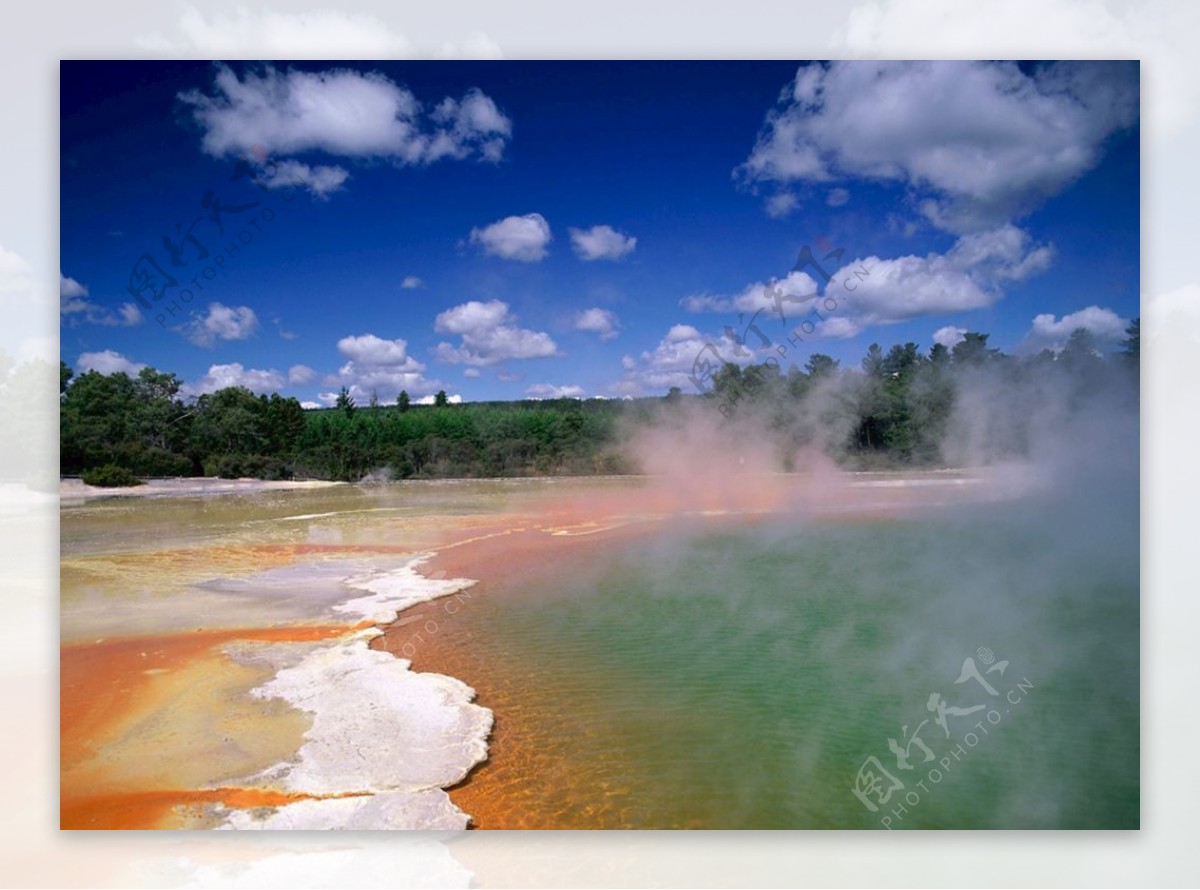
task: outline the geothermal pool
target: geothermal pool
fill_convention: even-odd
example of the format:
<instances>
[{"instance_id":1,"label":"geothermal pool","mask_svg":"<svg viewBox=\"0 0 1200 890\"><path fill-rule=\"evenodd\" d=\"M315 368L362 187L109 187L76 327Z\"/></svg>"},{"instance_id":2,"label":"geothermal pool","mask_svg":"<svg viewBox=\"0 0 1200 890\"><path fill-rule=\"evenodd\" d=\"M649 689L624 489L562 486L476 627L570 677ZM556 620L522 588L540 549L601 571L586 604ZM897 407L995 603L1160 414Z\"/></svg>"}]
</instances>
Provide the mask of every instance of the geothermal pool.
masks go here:
<instances>
[{"instance_id":1,"label":"geothermal pool","mask_svg":"<svg viewBox=\"0 0 1200 890\"><path fill-rule=\"evenodd\" d=\"M88 502L62 509L63 746L62 805L64 827L455 827L506 828L1130 828L1139 826L1138 529L1136 486L1035 484L1015 475L931 474L774 477L724 489L712 498L632 479L425 483Z\"/></svg>"}]
</instances>

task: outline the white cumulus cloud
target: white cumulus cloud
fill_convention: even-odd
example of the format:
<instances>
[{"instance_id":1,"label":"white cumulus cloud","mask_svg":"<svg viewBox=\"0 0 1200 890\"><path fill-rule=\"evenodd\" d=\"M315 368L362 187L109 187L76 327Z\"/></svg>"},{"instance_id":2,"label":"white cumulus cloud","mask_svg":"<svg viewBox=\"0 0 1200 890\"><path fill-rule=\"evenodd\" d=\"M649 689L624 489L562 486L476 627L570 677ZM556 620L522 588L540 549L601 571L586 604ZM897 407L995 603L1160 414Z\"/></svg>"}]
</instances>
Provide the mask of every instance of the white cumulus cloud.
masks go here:
<instances>
[{"instance_id":1,"label":"white cumulus cloud","mask_svg":"<svg viewBox=\"0 0 1200 890\"><path fill-rule=\"evenodd\" d=\"M1085 0L981 0L967 5L956 0L882 0L856 5L848 11L846 27L839 32L829 52L832 57L898 58L905 55L934 59L949 40L960 58L1055 59L1071 58L1152 60L1154 84L1144 97L1146 115L1156 136L1170 137L1178 128L1193 125L1195 108L1200 102L1200 79L1194 75L1194 49L1188 36L1200 29L1200 8L1194 4L1154 3L1104 3ZM1029 27L1036 18L1037 28Z\"/></svg>"},{"instance_id":2,"label":"white cumulus cloud","mask_svg":"<svg viewBox=\"0 0 1200 890\"><path fill-rule=\"evenodd\" d=\"M749 284L732 296L721 296L709 294L691 295L680 300L679 305L686 311L692 313L717 313L729 315L741 313L753 314L760 311L763 317L773 316L780 321L809 313L811 301L818 295L818 283L804 271L791 271L781 280L770 282L755 281Z\"/></svg>"},{"instance_id":3,"label":"white cumulus cloud","mask_svg":"<svg viewBox=\"0 0 1200 890\"><path fill-rule=\"evenodd\" d=\"M288 156L315 151L351 158L386 158L398 164L427 164L443 158L463 159L475 154L488 161L498 160L511 133L511 123L486 94L470 88L461 99L443 99L428 115L415 95L380 73L338 68L315 72L292 69L282 72L269 64L246 72L242 78L228 66L218 64L211 94L196 89L179 94L203 132L202 147L209 155L263 158L270 155ZM330 189L338 178L337 168L325 168L323 173L308 172ZM301 168L291 168L294 176Z\"/></svg>"},{"instance_id":4,"label":"white cumulus cloud","mask_svg":"<svg viewBox=\"0 0 1200 890\"><path fill-rule=\"evenodd\" d=\"M145 364L134 362L123 355L112 350L106 350L98 352L86 352L81 354L74 365L76 370L80 375L92 370L104 375L122 372L130 376L136 376L144 368L149 367Z\"/></svg>"},{"instance_id":5,"label":"white cumulus cloud","mask_svg":"<svg viewBox=\"0 0 1200 890\"><path fill-rule=\"evenodd\" d=\"M372 334L358 336L347 336L338 341L337 349L347 358L365 365L393 365L404 364L407 360L407 343L404 339L387 340Z\"/></svg>"},{"instance_id":6,"label":"white cumulus cloud","mask_svg":"<svg viewBox=\"0 0 1200 890\"><path fill-rule=\"evenodd\" d=\"M729 296L716 296L712 294L698 294L686 297L678 302L685 312L718 312L723 314L750 313L751 317L759 311L764 319L772 315L781 321L808 314L811 302L817 296L817 283L808 272L792 272L776 282L754 282L745 285L740 293Z\"/></svg>"},{"instance_id":7,"label":"white cumulus cloud","mask_svg":"<svg viewBox=\"0 0 1200 890\"><path fill-rule=\"evenodd\" d=\"M271 394L279 391L285 385L285 378L277 370L247 369L241 363L212 364L207 373L193 383L185 384L180 388L183 394L189 396L197 396L236 386L244 387L258 394Z\"/></svg>"},{"instance_id":8,"label":"white cumulus cloud","mask_svg":"<svg viewBox=\"0 0 1200 890\"><path fill-rule=\"evenodd\" d=\"M1037 352L1043 349L1060 350L1074 331L1081 328L1090 332L1099 342L1112 344L1124 339L1129 320L1121 317L1109 309L1093 305L1058 318L1052 313L1039 314L1034 319L1030 330L1018 346L1019 352Z\"/></svg>"},{"instance_id":9,"label":"white cumulus cloud","mask_svg":"<svg viewBox=\"0 0 1200 890\"><path fill-rule=\"evenodd\" d=\"M337 342L338 351L348 360L339 368L337 374L326 377L324 383L329 386L345 386L358 403L367 404L373 391L382 402L393 402L402 389L411 395L436 391L442 384L424 377L426 366L408 353L406 340L400 339L385 339L373 334L344 337ZM336 398L336 393L323 393L320 397L331 405Z\"/></svg>"},{"instance_id":10,"label":"white cumulus cloud","mask_svg":"<svg viewBox=\"0 0 1200 890\"><path fill-rule=\"evenodd\" d=\"M857 258L836 268L825 258L820 261L832 280L825 286L805 271L792 271L779 281L753 282L734 295L697 294L683 298L678 305L689 313L718 313L731 317L723 328L724 336L762 339L751 325L759 325L766 338L781 339L776 327L763 327L772 320L791 329L805 319L814 321L816 336L835 339L851 338L870 326L893 324L920 317L961 312L991 306L1003 298L1006 285L1025 280L1049 268L1056 253L1051 245L1034 245L1027 232L1009 224L959 237L949 251L884 259L876 256Z\"/></svg>"},{"instance_id":11,"label":"white cumulus cloud","mask_svg":"<svg viewBox=\"0 0 1200 890\"><path fill-rule=\"evenodd\" d=\"M489 365L512 359L525 359L547 357L558 354L557 346L548 334L519 327L507 304L497 299L488 302L470 301L440 313L435 320L435 330L440 333L457 335L461 338L458 346L443 341L436 346L435 354L441 362L475 365Z\"/></svg>"},{"instance_id":12,"label":"white cumulus cloud","mask_svg":"<svg viewBox=\"0 0 1200 890\"><path fill-rule=\"evenodd\" d=\"M1026 74L1013 62L841 62L804 64L771 113L750 155L737 172L746 182L821 183L851 176L906 185L924 197L920 209L935 225L959 233L994 227L1032 210L1097 164L1107 137L1137 122L1139 98L1137 62L1060 62L1043 64Z\"/></svg>"},{"instance_id":13,"label":"white cumulus cloud","mask_svg":"<svg viewBox=\"0 0 1200 890\"><path fill-rule=\"evenodd\" d=\"M548 254L546 249L552 238L550 227L546 219L540 213L532 213L521 216L510 216L484 227L471 229L470 243L480 245L486 253L503 258L525 262L538 262Z\"/></svg>"},{"instance_id":14,"label":"white cumulus cloud","mask_svg":"<svg viewBox=\"0 0 1200 890\"><path fill-rule=\"evenodd\" d=\"M246 306L230 307L218 302L210 303L205 315L194 314L190 322L181 328L184 335L193 344L208 348L214 346L217 341L234 341L247 339L258 331L259 323L254 310Z\"/></svg>"},{"instance_id":15,"label":"white cumulus cloud","mask_svg":"<svg viewBox=\"0 0 1200 890\"><path fill-rule=\"evenodd\" d=\"M436 394L430 394L414 400L412 404L423 405L434 405L436 400ZM446 397L449 404L461 404L464 398L459 394L451 394Z\"/></svg>"},{"instance_id":16,"label":"white cumulus cloud","mask_svg":"<svg viewBox=\"0 0 1200 890\"><path fill-rule=\"evenodd\" d=\"M704 392L710 384L707 376L726 361L743 366L764 361L769 357L779 358L772 348L778 343L767 344L755 335L744 336L744 332L730 329L719 335L707 336L691 325L677 324L670 328L653 350L643 351L638 357L626 356L622 357L622 377L612 388L615 393L628 396L662 394L676 385L686 392Z\"/></svg>"},{"instance_id":17,"label":"white cumulus cloud","mask_svg":"<svg viewBox=\"0 0 1200 890\"><path fill-rule=\"evenodd\" d=\"M932 339L935 344L939 344L951 350L958 343L965 339L967 329L951 325L947 325L940 328L934 332Z\"/></svg>"},{"instance_id":18,"label":"white cumulus cloud","mask_svg":"<svg viewBox=\"0 0 1200 890\"><path fill-rule=\"evenodd\" d=\"M851 336L866 327L879 324L892 324L923 316L954 313L989 307L1003 298L1006 284L1023 281L1047 269L1054 259L1054 247L1047 245L1033 246L1027 233L1010 224L991 230L961 237L946 254L911 255L886 259L874 256L853 260L834 273L832 295L839 303L836 320L830 319L831 326L818 330L826 336Z\"/></svg>"}]
</instances>

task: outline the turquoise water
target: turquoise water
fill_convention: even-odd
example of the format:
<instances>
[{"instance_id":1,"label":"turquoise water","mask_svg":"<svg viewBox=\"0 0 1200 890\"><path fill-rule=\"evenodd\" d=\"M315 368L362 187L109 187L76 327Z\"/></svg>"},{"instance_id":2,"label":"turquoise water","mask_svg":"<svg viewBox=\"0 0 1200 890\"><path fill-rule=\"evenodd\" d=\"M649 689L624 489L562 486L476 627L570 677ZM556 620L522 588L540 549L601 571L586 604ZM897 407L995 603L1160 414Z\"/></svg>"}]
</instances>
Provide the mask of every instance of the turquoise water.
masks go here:
<instances>
[{"instance_id":1,"label":"turquoise water","mask_svg":"<svg viewBox=\"0 0 1200 890\"><path fill-rule=\"evenodd\" d=\"M961 508L920 520L824 524L777 519L749 528L694 527L612 550L589 562L549 565L536 587L478 600L462 611L463 631L489 681L476 684L519 750L479 777L480 792L504 789L507 825L536 827L881 828L890 814L890 828L1136 828L1139 823L1138 533L1136 503L1098 514L1095 503L1042 502ZM859 769L869 756L905 785L873 813L852 792ZM935 757L912 744L909 771L899 769L887 741L928 720L917 733ZM946 715L948 739L926 704L934 691L952 708L986 707L967 716ZM967 657L997 693L993 697L974 678L956 685ZM989 674L987 659L1009 665Z\"/></svg>"}]
</instances>

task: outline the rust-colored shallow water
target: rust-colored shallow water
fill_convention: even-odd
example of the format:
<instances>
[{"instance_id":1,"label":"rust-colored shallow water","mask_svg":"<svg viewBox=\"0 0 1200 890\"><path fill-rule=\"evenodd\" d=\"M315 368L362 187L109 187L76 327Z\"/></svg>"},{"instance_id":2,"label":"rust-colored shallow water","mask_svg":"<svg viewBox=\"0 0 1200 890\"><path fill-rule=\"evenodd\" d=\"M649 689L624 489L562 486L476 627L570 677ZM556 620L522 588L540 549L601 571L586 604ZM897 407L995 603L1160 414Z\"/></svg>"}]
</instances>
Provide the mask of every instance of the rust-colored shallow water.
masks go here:
<instances>
[{"instance_id":1,"label":"rust-colored shallow water","mask_svg":"<svg viewBox=\"0 0 1200 890\"><path fill-rule=\"evenodd\" d=\"M450 790L451 799L472 817L472 827L479 829L530 829L607 827L585 800L573 805L563 799L578 791L569 779L577 767L556 742L562 733L594 733L595 728L571 721L571 703L555 699L558 690L544 683L537 664L531 664L524 652L506 650L488 639L488 616L515 593L551 587L587 563L592 565L630 541L656 532L662 520L622 521L603 516L591 521L558 512L553 521L497 532L495 528L445 544L427 571L482 579L466 593L412 608L372 644L412 661L416 670L455 676L477 689L478 699L496 714L486 761L475 768L465 781Z\"/></svg>"},{"instance_id":2,"label":"rust-colored shallow water","mask_svg":"<svg viewBox=\"0 0 1200 890\"><path fill-rule=\"evenodd\" d=\"M260 788L205 788L209 783L244 775L287 757L298 747L309 720L274 701L252 699L245 693L271 674L231 661L221 648L232 643L311 642L336 638L348 633L345 625L210 630L65 645L60 651L61 828L134 828L181 827L180 809L208 801L240 806L253 799L258 807L298 797Z\"/></svg>"},{"instance_id":3,"label":"rust-colored shallow water","mask_svg":"<svg viewBox=\"0 0 1200 890\"><path fill-rule=\"evenodd\" d=\"M468 492L442 485L271 492L129 501L109 500L63 507L62 515L62 609L60 660L60 821L63 828L153 828L214 827L222 810L265 812L291 803L356 796L354 791L306 794L282 783L313 725L313 715L276 695L251 694L275 678L278 670L374 625L340 606L365 594L349 582L398 569L463 526L487 534L491 508L511 494L505 487L484 484Z\"/></svg>"}]
</instances>

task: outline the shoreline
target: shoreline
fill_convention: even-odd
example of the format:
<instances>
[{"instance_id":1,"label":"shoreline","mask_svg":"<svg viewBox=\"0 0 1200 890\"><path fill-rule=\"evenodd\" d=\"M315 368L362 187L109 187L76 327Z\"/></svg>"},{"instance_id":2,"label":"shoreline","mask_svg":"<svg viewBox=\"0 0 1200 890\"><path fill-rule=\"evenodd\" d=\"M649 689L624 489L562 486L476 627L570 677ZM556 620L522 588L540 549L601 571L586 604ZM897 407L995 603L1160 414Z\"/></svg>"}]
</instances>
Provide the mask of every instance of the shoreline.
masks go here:
<instances>
[{"instance_id":1,"label":"shoreline","mask_svg":"<svg viewBox=\"0 0 1200 890\"><path fill-rule=\"evenodd\" d=\"M412 662L369 647L405 609L470 588L472 579L430 580L417 571L431 554L410 552L402 566L344 575L340 585L344 595L332 607L335 623L178 630L167 634L120 636L61 644L60 828L360 829L463 829L471 818L452 803L444 789L462 780L486 755L493 713L474 702L475 690L453 677L412 669Z\"/></svg>"},{"instance_id":2,"label":"shoreline","mask_svg":"<svg viewBox=\"0 0 1200 890\"><path fill-rule=\"evenodd\" d=\"M70 506L107 498L157 498L211 496L279 491L290 491L355 486L361 487L484 484L488 483L505 485L558 484L629 482L652 486L668 477L648 474L604 474L573 476L528 476L458 477L390 480L379 482L351 482L324 480L266 480L254 478L187 477L151 478L136 486L99 487L85 484L79 477L60 477L58 497L61 505ZM996 468L941 467L913 469L837 470L839 474L848 478L863 477L905 478L910 480L928 476L930 483L937 484L950 477L957 477L960 482L979 481L979 476ZM788 480L803 480L811 477L812 473L779 471L770 473L746 472L745 477L767 477ZM44 499L52 499L55 495L47 494Z\"/></svg>"},{"instance_id":3,"label":"shoreline","mask_svg":"<svg viewBox=\"0 0 1200 890\"><path fill-rule=\"evenodd\" d=\"M508 699L491 685L497 679L494 665L483 664L467 643L456 638L453 616L472 607L470 602L481 597L499 596L560 570L568 570L582 558L594 558L597 552L633 541L648 531L649 521L658 531L667 517L644 521L629 521L592 528L580 523L573 527L551 522L528 522L514 516L509 527L498 532L492 527L440 545L429 558L427 571L431 577L472 577L479 580L462 596L456 596L424 612L416 605L399 613L396 620L386 625L370 645L396 657L411 660L412 670L455 677L477 691L479 702L497 715L486 742L486 753L459 781L444 788L451 802L470 817L467 828L481 830L504 828L509 807L503 791L493 791L489 774L523 761L521 733L514 732L511 715L504 707Z\"/></svg>"},{"instance_id":4,"label":"shoreline","mask_svg":"<svg viewBox=\"0 0 1200 890\"><path fill-rule=\"evenodd\" d=\"M731 497L725 489L714 499L692 493L680 499L675 492L655 490L654 477L637 477L650 483L609 497L606 492L544 504L537 515L512 516L501 530L493 523L448 534L444 542L434 545L427 571L431 577L468 577L478 579L470 591L471 597L503 597L535 582L552 584L558 573L569 573L581 563L604 560L605 552L662 532L667 526L684 532L714 530L728 525L754 526L784 515L803 516L826 522L869 522L886 521L949 505L1016 496L1028 489L1030 478L1009 489L1007 474L938 470L917 473L887 472L838 473L830 479L803 474L777 474L772 481L791 482L771 491L753 490ZM540 814L525 813L539 824L515 824L513 811L519 797L538 781L535 775L521 772L536 759L529 755L536 746L537 727L512 727L519 708L520 691L513 698L513 685L471 651L470 640L457 633L453 615L470 604L453 602L420 614L415 608L402 611L370 645L412 660L414 669L458 677L479 691L479 701L497 713L486 758L474 766L462 781L446 789L452 801L471 816L471 829L560 828L543 822ZM942 487L945 497L932 493ZM433 634L423 628L433 624Z\"/></svg>"},{"instance_id":5,"label":"shoreline","mask_svg":"<svg viewBox=\"0 0 1200 890\"><path fill-rule=\"evenodd\" d=\"M348 483L319 480L287 480L223 479L216 477L178 477L174 478L151 479L138 486L100 487L87 485L77 478L60 478L59 499L63 506L77 505L104 498L149 498L207 496L325 488L348 485Z\"/></svg>"}]
</instances>

